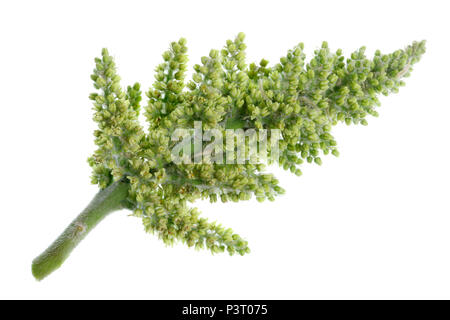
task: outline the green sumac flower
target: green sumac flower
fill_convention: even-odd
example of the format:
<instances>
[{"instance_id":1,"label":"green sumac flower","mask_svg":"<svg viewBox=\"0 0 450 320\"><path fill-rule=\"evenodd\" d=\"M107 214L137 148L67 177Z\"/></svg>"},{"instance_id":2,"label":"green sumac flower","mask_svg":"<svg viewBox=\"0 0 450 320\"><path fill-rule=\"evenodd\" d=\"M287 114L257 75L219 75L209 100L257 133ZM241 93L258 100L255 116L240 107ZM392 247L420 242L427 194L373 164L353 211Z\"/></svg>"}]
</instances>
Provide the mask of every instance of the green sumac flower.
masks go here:
<instances>
[{"instance_id":1,"label":"green sumac flower","mask_svg":"<svg viewBox=\"0 0 450 320\"><path fill-rule=\"evenodd\" d=\"M340 122L367 125L367 115L378 116L379 96L397 91L425 50L425 42L415 42L404 49L385 55L377 50L373 58L366 58L364 46L345 59L341 50L331 51L325 41L308 63L301 43L295 46L272 67L264 58L258 63L246 64L244 34L240 32L234 40L228 40L222 50L212 50L195 65L192 80L185 80L188 58L185 38L170 44L170 49L163 54L163 61L155 70L155 83L146 93L148 99L143 111L149 126L146 132L137 117L141 111L142 93L139 83L124 88L117 73L115 62L105 48L100 57L95 59L95 68L91 77L97 92L90 95L98 128L94 133L97 149L88 161L93 171L91 181L101 189L92 201L51 246L33 261L32 268L33 275L40 280L59 267L88 232L109 213L124 208L132 210L134 216L142 218L145 230L156 235L168 245L180 241L191 247L208 249L213 253L245 254L249 252L247 242L231 230L201 217L198 210L189 205L196 200L209 198L211 202L243 201L255 197L258 201L271 200L284 192L276 178L264 170L264 161L250 161L245 141L220 149L224 163L172 162L172 151L177 142L170 138L177 129L213 130L225 138L227 130L266 130L270 136L274 129L280 135L276 151L271 143L267 147L267 153L276 152L277 157L267 157L269 164L277 164L299 176L303 161L321 164L323 155L331 154L338 156L337 144L331 132L332 127ZM206 142L193 137L187 146L195 152L186 155L194 160L201 155ZM234 162L236 152L245 155L242 162Z\"/></svg>"}]
</instances>

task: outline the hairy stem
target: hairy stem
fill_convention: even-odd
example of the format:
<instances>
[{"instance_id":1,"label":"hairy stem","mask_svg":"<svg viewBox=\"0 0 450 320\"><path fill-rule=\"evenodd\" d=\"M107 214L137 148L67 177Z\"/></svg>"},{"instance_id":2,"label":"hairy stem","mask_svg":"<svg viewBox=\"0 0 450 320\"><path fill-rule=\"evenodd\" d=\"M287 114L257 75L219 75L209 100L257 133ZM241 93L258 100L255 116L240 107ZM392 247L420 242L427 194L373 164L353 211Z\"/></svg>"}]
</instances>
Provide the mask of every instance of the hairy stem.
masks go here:
<instances>
[{"instance_id":1,"label":"hairy stem","mask_svg":"<svg viewBox=\"0 0 450 320\"><path fill-rule=\"evenodd\" d=\"M48 248L43 253L33 260L32 265L32 273L37 280L41 280L60 267L72 251L97 224L106 216L110 213L122 208L128 193L129 184L122 180L115 182L105 189L99 191L86 208L80 214Z\"/></svg>"}]
</instances>

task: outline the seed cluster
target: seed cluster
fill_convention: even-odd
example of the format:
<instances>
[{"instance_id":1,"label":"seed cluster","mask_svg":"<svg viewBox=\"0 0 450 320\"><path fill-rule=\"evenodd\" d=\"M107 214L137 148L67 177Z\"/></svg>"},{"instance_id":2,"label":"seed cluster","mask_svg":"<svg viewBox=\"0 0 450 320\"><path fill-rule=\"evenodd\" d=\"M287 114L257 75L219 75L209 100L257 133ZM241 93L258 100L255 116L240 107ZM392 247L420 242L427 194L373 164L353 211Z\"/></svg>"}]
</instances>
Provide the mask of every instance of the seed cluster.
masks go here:
<instances>
[{"instance_id":1,"label":"seed cluster","mask_svg":"<svg viewBox=\"0 0 450 320\"><path fill-rule=\"evenodd\" d=\"M223 132L227 129L279 129L283 138L279 142L279 166L298 175L302 174L300 166L304 161L322 164L321 154L339 155L331 129L339 122L367 125L366 115L378 116L376 109L380 105L377 94L387 95L404 85L402 78L409 76L413 66L425 51L425 42L416 42L404 49L386 55L377 51L372 59L366 58L364 46L345 59L340 49L332 53L325 41L307 64L302 42L293 48L272 68L264 58L259 64L246 65L244 35L240 32L234 40L228 40L222 50L212 50L195 65L192 80L185 82L188 58L185 38L171 43L170 49L163 54L163 63L157 67L153 87L146 92L148 103L144 111L150 128L146 133L138 120L142 95L139 83L123 89L113 60L106 49L102 49L102 57L95 59L96 67L91 77L98 92L89 96L94 102L94 119L99 125L94 134L98 148L88 161L93 168L92 182L103 188L124 177L130 182L130 188L126 206L133 210L135 216L142 217L146 231L157 234L168 245L180 240L191 247L207 248L214 253L226 251L243 255L249 251L246 241L229 229L200 217L197 209L188 207L189 203L201 198L209 198L211 202L248 200L254 195L258 201L271 200L284 192L273 175L266 173L264 163L233 164L229 155L225 151L226 164L175 164L170 157L175 142L170 138L176 128L194 128L194 122L201 121L204 130L214 128Z\"/></svg>"}]
</instances>

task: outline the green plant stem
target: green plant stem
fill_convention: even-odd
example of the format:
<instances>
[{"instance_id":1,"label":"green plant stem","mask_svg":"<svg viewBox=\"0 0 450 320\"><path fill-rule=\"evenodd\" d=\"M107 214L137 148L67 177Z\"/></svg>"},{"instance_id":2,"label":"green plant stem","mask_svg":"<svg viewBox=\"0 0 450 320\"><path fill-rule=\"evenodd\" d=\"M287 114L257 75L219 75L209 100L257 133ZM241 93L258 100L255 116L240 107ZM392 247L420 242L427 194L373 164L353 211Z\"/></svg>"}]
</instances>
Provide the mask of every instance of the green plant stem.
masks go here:
<instances>
[{"instance_id":1,"label":"green plant stem","mask_svg":"<svg viewBox=\"0 0 450 320\"><path fill-rule=\"evenodd\" d=\"M43 253L33 260L32 265L32 273L37 280L41 280L60 267L74 249L85 237L105 216L114 211L124 208L124 204L128 194L129 183L122 180L115 182L108 187L99 191L89 204L80 214L48 248Z\"/></svg>"}]
</instances>

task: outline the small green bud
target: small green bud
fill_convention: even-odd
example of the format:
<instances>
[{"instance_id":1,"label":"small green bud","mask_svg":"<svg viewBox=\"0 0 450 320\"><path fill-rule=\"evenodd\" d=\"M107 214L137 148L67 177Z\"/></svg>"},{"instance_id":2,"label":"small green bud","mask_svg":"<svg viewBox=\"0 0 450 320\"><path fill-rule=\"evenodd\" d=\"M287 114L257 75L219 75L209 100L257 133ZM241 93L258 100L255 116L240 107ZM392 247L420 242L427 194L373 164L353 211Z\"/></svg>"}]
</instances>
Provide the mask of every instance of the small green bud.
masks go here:
<instances>
[{"instance_id":1,"label":"small green bud","mask_svg":"<svg viewBox=\"0 0 450 320\"><path fill-rule=\"evenodd\" d=\"M245 38L245 34L243 32L239 32L237 36L237 40L240 42L243 42Z\"/></svg>"}]
</instances>

